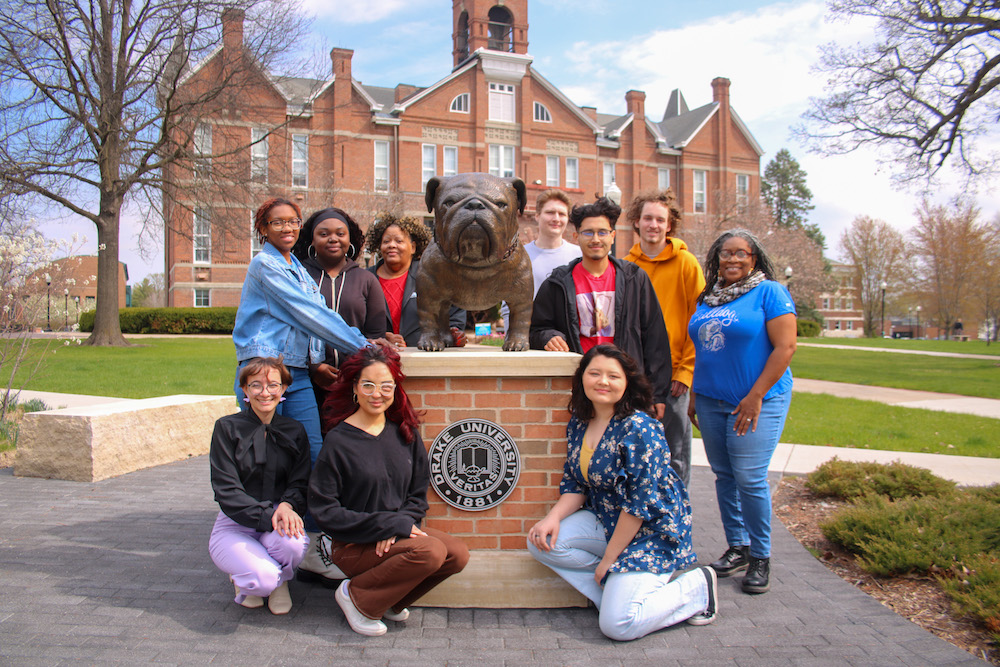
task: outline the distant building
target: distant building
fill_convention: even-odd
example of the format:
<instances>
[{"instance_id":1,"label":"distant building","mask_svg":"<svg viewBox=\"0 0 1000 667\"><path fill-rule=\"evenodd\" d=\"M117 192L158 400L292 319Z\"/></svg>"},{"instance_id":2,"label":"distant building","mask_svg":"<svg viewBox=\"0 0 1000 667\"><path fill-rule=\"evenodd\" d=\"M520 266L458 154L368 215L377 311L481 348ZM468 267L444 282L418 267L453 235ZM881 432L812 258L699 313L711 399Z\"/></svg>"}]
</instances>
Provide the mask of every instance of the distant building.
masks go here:
<instances>
[{"instance_id":1,"label":"distant building","mask_svg":"<svg viewBox=\"0 0 1000 667\"><path fill-rule=\"evenodd\" d=\"M32 286L31 293L34 300L45 300L37 307L32 309L34 324L40 327L50 323L52 328L57 330L76 323L79 313L96 308L97 292L97 271L98 259L96 255L77 255L56 260L32 273L28 280ZM119 262L118 299L120 307L126 307L128 272L125 262Z\"/></svg>"},{"instance_id":2,"label":"distant building","mask_svg":"<svg viewBox=\"0 0 1000 667\"><path fill-rule=\"evenodd\" d=\"M832 291L821 293L817 301L817 310L824 319L824 327L820 335L827 337L858 338L864 336L864 326L862 305L856 281L854 265L831 261L831 285L835 286ZM890 333L887 327L886 334Z\"/></svg>"},{"instance_id":3,"label":"distant building","mask_svg":"<svg viewBox=\"0 0 1000 667\"><path fill-rule=\"evenodd\" d=\"M194 129L194 154L216 154L257 140L253 147L238 157L260 194L239 204L219 204L219 197L197 195L196 178L214 169L209 158L196 158L192 165L167 166L165 177L182 206L166 205L165 274L169 306L236 306L248 262L259 249L251 231L252 212L266 196L281 195L299 203L305 215L331 204L345 208L365 227L379 209L425 217L424 190L429 177L476 171L523 178L528 190L528 206L521 225L533 223L535 195L549 187L562 188L574 202L586 202L616 186L625 202L641 190L672 187L690 225L695 225L699 215L713 213L718 195L744 201L759 197L761 148L730 103L728 78L712 80L713 102L691 110L679 90L674 90L660 119L645 115L645 93L633 89L625 93L626 114L616 115L577 105L533 67L528 50L528 0L453 0L453 70L428 87L400 84L393 88L365 85L352 77L352 49L335 48L331 51L332 71L329 79L283 78L261 70L255 91L232 102ZM237 10L225 14L223 46L186 76L183 85L195 89L204 81L217 79L242 49L243 17ZM631 227L621 219L614 252L622 257L633 243Z\"/></svg>"}]
</instances>

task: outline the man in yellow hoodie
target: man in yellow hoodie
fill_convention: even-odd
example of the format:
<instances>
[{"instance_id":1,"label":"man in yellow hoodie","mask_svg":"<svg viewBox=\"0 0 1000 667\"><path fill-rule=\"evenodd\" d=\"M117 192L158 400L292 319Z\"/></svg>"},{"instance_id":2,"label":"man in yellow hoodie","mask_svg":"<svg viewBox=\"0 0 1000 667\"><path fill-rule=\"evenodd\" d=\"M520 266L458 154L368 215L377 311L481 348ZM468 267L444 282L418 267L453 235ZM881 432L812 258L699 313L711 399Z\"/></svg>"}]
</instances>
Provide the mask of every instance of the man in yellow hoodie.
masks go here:
<instances>
[{"instance_id":1,"label":"man in yellow hoodie","mask_svg":"<svg viewBox=\"0 0 1000 667\"><path fill-rule=\"evenodd\" d=\"M695 348L688 335L688 323L696 307L696 300L705 287L704 274L696 258L688 250L685 242L675 237L682 219L672 190L667 190L640 194L628 206L627 217L639 239L625 259L640 266L648 274L661 308L668 333L672 367L671 386L662 422L671 454L671 465L687 485L690 480L690 470L692 427L687 413L694 366Z\"/></svg>"}]
</instances>

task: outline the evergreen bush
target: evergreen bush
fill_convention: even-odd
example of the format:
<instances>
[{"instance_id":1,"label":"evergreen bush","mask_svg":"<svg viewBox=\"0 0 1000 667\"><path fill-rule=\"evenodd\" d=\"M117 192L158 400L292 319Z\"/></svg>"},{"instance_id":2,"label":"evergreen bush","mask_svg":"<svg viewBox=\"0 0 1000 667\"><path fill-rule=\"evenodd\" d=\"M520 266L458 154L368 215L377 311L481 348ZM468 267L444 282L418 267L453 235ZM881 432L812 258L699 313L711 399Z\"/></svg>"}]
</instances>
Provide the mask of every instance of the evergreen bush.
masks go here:
<instances>
[{"instance_id":1,"label":"evergreen bush","mask_svg":"<svg viewBox=\"0 0 1000 667\"><path fill-rule=\"evenodd\" d=\"M120 325L123 333L142 334L231 334L235 323L237 307L215 307L213 308L127 308L119 310ZM80 315L80 329L87 332L93 331L95 311L88 311Z\"/></svg>"},{"instance_id":2,"label":"evergreen bush","mask_svg":"<svg viewBox=\"0 0 1000 667\"><path fill-rule=\"evenodd\" d=\"M850 501L873 493L894 500L912 497L932 496L937 497L949 495L954 492L955 483L938 477L926 469L909 465L896 461L889 464L843 461L835 457L822 465L807 477L806 486L813 494L822 497L835 497Z\"/></svg>"},{"instance_id":3,"label":"evergreen bush","mask_svg":"<svg viewBox=\"0 0 1000 667\"><path fill-rule=\"evenodd\" d=\"M820 334L821 327L819 323L811 320L798 319L797 322L797 337L818 337Z\"/></svg>"}]
</instances>

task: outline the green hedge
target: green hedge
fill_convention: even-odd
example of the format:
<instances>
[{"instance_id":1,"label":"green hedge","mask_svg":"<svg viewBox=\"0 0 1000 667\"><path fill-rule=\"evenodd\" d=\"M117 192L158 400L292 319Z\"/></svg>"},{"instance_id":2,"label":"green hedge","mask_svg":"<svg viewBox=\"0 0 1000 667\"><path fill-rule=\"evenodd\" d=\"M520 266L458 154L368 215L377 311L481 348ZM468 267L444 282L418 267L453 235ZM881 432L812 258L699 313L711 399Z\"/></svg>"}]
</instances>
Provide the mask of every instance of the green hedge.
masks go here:
<instances>
[{"instance_id":1,"label":"green hedge","mask_svg":"<svg viewBox=\"0 0 1000 667\"><path fill-rule=\"evenodd\" d=\"M821 326L819 323L811 320L798 319L797 322L797 336L802 337L816 337L820 335Z\"/></svg>"},{"instance_id":2,"label":"green hedge","mask_svg":"<svg viewBox=\"0 0 1000 667\"><path fill-rule=\"evenodd\" d=\"M159 334L231 334L235 323L237 307L217 307L215 308L127 308L119 310L120 325L123 333L142 334L154 333ZM88 332L93 331L95 311L91 310L80 315L80 330Z\"/></svg>"}]
</instances>

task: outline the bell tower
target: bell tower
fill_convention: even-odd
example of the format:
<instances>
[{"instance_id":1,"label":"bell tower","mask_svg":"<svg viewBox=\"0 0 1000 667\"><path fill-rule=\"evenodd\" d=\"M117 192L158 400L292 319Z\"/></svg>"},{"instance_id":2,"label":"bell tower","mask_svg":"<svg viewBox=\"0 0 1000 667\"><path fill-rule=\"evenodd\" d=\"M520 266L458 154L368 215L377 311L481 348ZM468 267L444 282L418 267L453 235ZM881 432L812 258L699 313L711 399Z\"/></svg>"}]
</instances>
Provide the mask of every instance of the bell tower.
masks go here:
<instances>
[{"instance_id":1,"label":"bell tower","mask_svg":"<svg viewBox=\"0 0 1000 667\"><path fill-rule=\"evenodd\" d=\"M495 51L522 54L527 54L528 41L527 0L453 0L453 67L457 67L464 62L478 49L482 48Z\"/></svg>"}]
</instances>

